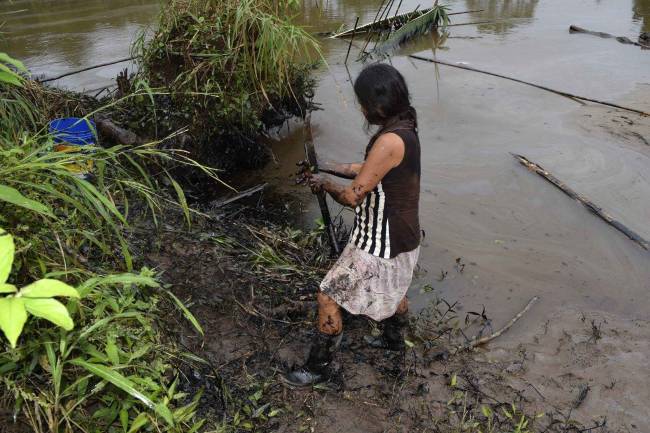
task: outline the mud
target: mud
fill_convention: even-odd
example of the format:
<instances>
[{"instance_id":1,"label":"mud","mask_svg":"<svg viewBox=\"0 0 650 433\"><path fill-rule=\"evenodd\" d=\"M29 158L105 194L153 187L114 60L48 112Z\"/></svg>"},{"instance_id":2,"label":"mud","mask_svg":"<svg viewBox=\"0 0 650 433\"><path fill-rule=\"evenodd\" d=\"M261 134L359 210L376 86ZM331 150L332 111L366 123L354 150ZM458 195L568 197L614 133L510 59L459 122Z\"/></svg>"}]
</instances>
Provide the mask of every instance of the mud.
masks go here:
<instances>
[{"instance_id":1,"label":"mud","mask_svg":"<svg viewBox=\"0 0 650 433\"><path fill-rule=\"evenodd\" d=\"M208 387L200 412L209 419L208 426L239 421L257 431L301 432L452 432L464 423L463 416L480 414L484 405L501 414L499 420L505 430L508 421L502 409L512 412L512 405L533 417L533 431L581 431L593 427L595 432L642 431L649 423L644 403L649 397L644 362L650 354L650 322L622 318L604 312L560 309L540 322L527 313L515 326L520 332L508 332L478 351L450 354L450 350L465 340L457 327L465 328L467 338L478 332L488 333L494 331L489 312L467 314L460 305L431 304L453 313L435 314L410 312L411 324L406 338L410 345L404 354L369 348L362 337L376 332L376 322L347 314L341 347L335 358L332 379L327 383L304 391L284 387L278 374L304 362L316 328L315 292L329 264L318 252L326 250L326 238L313 238L298 249L295 245L309 235L286 228L287 207L262 208L254 199L244 207L229 207L228 218L202 221L190 231L179 229L176 223L168 223L155 244L146 245L147 260L188 304L206 331L203 340L186 328L175 328L182 344L208 361L211 368L185 373L193 378L189 391ZM270 246L275 252L275 263L261 262L257 254ZM448 272L454 276L466 273L462 262ZM422 291L430 301L440 294L428 289ZM248 416L242 407L252 407Z\"/></svg>"}]
</instances>

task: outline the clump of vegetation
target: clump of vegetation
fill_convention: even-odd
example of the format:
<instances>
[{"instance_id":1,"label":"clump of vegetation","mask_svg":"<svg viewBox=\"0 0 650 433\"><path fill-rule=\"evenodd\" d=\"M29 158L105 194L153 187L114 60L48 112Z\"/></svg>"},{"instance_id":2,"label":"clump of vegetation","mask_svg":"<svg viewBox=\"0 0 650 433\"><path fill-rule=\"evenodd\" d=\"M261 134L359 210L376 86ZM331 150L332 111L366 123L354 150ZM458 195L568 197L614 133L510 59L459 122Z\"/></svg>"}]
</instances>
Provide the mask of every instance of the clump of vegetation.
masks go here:
<instances>
[{"instance_id":1,"label":"clump of vegetation","mask_svg":"<svg viewBox=\"0 0 650 433\"><path fill-rule=\"evenodd\" d=\"M173 342L167 340L160 317L166 312L180 310L200 332L197 321L174 295L159 286L152 273L146 270L141 274L113 272L133 269L135 265L127 238L134 207L155 220L166 204L181 208L189 221L189 211L182 190L170 176L153 176L149 169L166 160L179 164L193 164L181 153L156 149L155 143L130 148L87 146L83 152L54 152L52 139L45 129L52 117L76 115L91 116L98 102L45 88L26 79L27 72L20 62L0 52L0 227L0 314L0 328L5 336L0 341L0 413L13 413L13 423L24 423L34 432L101 432L150 430L186 432L201 426L193 419L200 392L192 397L176 391L179 366L183 357ZM84 179L68 169L70 164L86 164L93 161L93 178ZM175 198L158 185L162 178L174 186Z\"/></svg>"},{"instance_id":2,"label":"clump of vegetation","mask_svg":"<svg viewBox=\"0 0 650 433\"><path fill-rule=\"evenodd\" d=\"M289 117L302 115L310 106L313 84L310 72L319 53L318 44L310 35L287 18L298 2L291 0L171 0L162 11L157 28L151 38L142 37L134 48L140 70L132 86L152 89L152 103L140 119L140 124L147 124L159 134L165 134L188 126L188 139L183 144L195 159L214 167L253 166L265 159L267 152L256 140L265 129L283 124Z\"/></svg>"},{"instance_id":3,"label":"clump of vegetation","mask_svg":"<svg viewBox=\"0 0 650 433\"><path fill-rule=\"evenodd\" d=\"M166 376L174 373L172 361L180 355L160 337L157 315L161 314L159 286L147 271L140 275L127 274L91 278L76 289L62 282L49 278L37 281L17 291L14 285L0 283L0 292L10 293L0 299L0 327L13 348L0 353L0 389L4 388L2 404L13 403L14 420L21 414L33 432L112 431L137 431L149 426L156 426L158 430L183 432L200 427L193 419L200 393L184 405L187 396L176 392L177 380L171 381ZM9 272L13 258L13 237L0 229L0 282ZM38 321L28 320L27 312L60 326L60 330ZM68 297L74 299L65 306L53 297ZM187 313L193 323L196 319ZM16 347L20 336L22 342Z\"/></svg>"}]
</instances>

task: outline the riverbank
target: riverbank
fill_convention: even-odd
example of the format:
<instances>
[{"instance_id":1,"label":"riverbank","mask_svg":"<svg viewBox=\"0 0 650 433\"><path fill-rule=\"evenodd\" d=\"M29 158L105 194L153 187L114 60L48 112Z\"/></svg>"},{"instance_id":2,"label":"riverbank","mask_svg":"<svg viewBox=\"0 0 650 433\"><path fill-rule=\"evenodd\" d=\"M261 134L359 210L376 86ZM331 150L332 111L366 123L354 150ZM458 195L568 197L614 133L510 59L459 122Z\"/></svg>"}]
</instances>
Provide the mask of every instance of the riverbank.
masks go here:
<instances>
[{"instance_id":1,"label":"riverbank","mask_svg":"<svg viewBox=\"0 0 650 433\"><path fill-rule=\"evenodd\" d=\"M496 340L497 349L453 352L466 342L459 329L469 336L481 330L486 336L493 331L482 318L462 311L462 306L445 304L433 290L423 287L429 298L429 307L413 315L407 337L409 346L403 355L369 348L362 337L371 334L376 324L364 318L347 316L343 341L334 363L332 381L304 390L289 389L280 381L280 373L303 362L315 330L315 291L329 263L323 257L322 234L300 232L282 223L292 216L285 205L293 200L285 196L252 198L247 205L238 204L225 211L228 218L202 220L192 231L178 230L179 224L167 224L155 241L143 245L147 262L162 273L164 281L171 284L201 322L206 336L202 338L187 328L177 328L179 340L195 354L208 360L215 373L197 377L195 386L214 390L216 382L224 393L204 397L203 413L211 413L208 423L223 419L244 430L292 432L399 432L485 430L490 422L501 431L515 426L524 414L529 426L522 431L576 431L602 423L601 412L611 420L606 428L591 430L605 432L622 420L594 400L602 384L600 363L606 360L605 354L624 353L649 334L649 324L635 321L638 331L615 328L622 324L603 325L603 317L568 313L545 325L548 332L536 331L530 338L516 339L515 348L501 349L501 343L510 341L507 333ZM580 370L588 364L598 379L581 377ZM216 408L213 402L226 394L229 402ZM561 345L553 357L543 358L556 344ZM633 335L634 339L618 339L617 332ZM583 396L583 381L592 390ZM550 358L565 368L549 365ZM613 368L610 360L603 368Z\"/></svg>"},{"instance_id":2,"label":"riverbank","mask_svg":"<svg viewBox=\"0 0 650 433\"><path fill-rule=\"evenodd\" d=\"M650 423L645 406L650 385L644 378L644 360L650 356L650 322L641 318L592 309L561 306L552 299L545 299L547 305L555 305L547 316L541 318L536 304L511 330L478 350L448 356L464 339L455 333L455 341L435 336L451 332L447 323L429 309L412 312L412 324L407 339L414 344L403 357L365 347L363 337L373 331L374 323L361 318L347 317L345 335L332 382L309 390L285 389L278 377L279 373L303 362L314 328L314 294L320 277L326 270L327 260L315 265L305 258L316 254L310 247L300 254L294 248L297 238L286 235L285 221L291 221L311 195L288 194L281 184L274 195L252 198L248 207L238 205L228 212L238 234L235 240L209 225L201 229L220 240L201 239L201 234L169 234L162 249L147 256L158 269L171 269L165 276L178 287L193 287L180 292L194 305L193 309L206 328L206 340L192 339L195 349L215 365L224 367L223 373L248 405L246 392L263 389L262 397L254 403L275 416L253 422L260 431L371 432L459 431L476 423L484 425L492 413L498 413L499 422L507 422L513 404L531 418L530 431L590 431L599 432L640 431ZM584 106L564 119L568 126L593 134L594 142L634 148L643 162L650 152L640 137L650 137L650 119L596 106ZM420 286L410 290L418 295L419 308L436 304L443 313L448 308L440 299L441 293L420 280ZM639 247L574 203L574 212L593 222L608 237L621 237L621 246ZM647 86L639 85L637 91L618 102L648 110ZM469 277L457 267L447 267L447 281L466 282ZM461 325L467 317L476 318L458 303L451 314ZM565 200L561 192L533 177L539 188L550 188L559 200ZM615 211L617 202L608 202L590 192L589 197ZM506 320L492 321L483 334L497 330ZM429 323L429 342L421 338L422 323ZM216 244L245 245L224 253ZM465 334L474 335L484 325L480 319ZM641 232L646 229L630 220L626 222ZM262 260L251 251L263 251L268 261ZM524 308L509 301L511 310ZM285 173L276 176L286 181ZM599 152L598 146L588 151ZM441 283L432 279L434 287Z\"/></svg>"}]
</instances>

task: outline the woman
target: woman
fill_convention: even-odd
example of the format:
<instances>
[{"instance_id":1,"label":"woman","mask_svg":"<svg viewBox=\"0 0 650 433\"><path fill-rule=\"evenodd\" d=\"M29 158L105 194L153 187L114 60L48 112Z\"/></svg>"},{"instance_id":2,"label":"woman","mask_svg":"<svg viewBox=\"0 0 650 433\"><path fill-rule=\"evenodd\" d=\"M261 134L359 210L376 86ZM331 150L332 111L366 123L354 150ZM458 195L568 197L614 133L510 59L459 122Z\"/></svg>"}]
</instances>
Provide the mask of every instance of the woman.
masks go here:
<instances>
[{"instance_id":1,"label":"woman","mask_svg":"<svg viewBox=\"0 0 650 433\"><path fill-rule=\"evenodd\" d=\"M327 379L328 366L339 341L343 328L341 307L353 314L367 316L383 324L383 336L371 342L373 346L394 350L403 350L402 329L405 323L408 306L406 296L419 255L420 231L418 210L420 183L420 147L417 131L416 111L410 104L408 88L402 75L392 66L385 64L374 64L362 70L354 84L354 90L362 111L368 123L380 127L367 146L364 162L351 164L326 164L321 171L353 180L349 185L342 185L322 176L307 174L309 184L313 192L326 191L337 202L355 209L355 221L348 243L337 262L322 281L318 295L319 317L319 333L311 348L307 362L300 368L285 375L285 381L294 386L310 385Z\"/></svg>"}]
</instances>

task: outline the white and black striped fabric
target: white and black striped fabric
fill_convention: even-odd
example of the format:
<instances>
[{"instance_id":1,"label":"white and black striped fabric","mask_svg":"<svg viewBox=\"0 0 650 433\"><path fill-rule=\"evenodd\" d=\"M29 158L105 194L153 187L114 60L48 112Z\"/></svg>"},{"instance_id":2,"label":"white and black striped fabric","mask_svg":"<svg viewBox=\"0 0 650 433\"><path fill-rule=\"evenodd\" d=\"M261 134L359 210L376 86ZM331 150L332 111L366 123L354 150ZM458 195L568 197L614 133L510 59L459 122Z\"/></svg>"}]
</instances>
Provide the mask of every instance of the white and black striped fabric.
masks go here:
<instances>
[{"instance_id":1,"label":"white and black striped fabric","mask_svg":"<svg viewBox=\"0 0 650 433\"><path fill-rule=\"evenodd\" d=\"M355 208L355 217L354 224L351 236L351 241L360 249L376 256L387 259L391 257L390 234L390 228L386 208L386 195L380 182L365 198L363 202Z\"/></svg>"}]
</instances>

